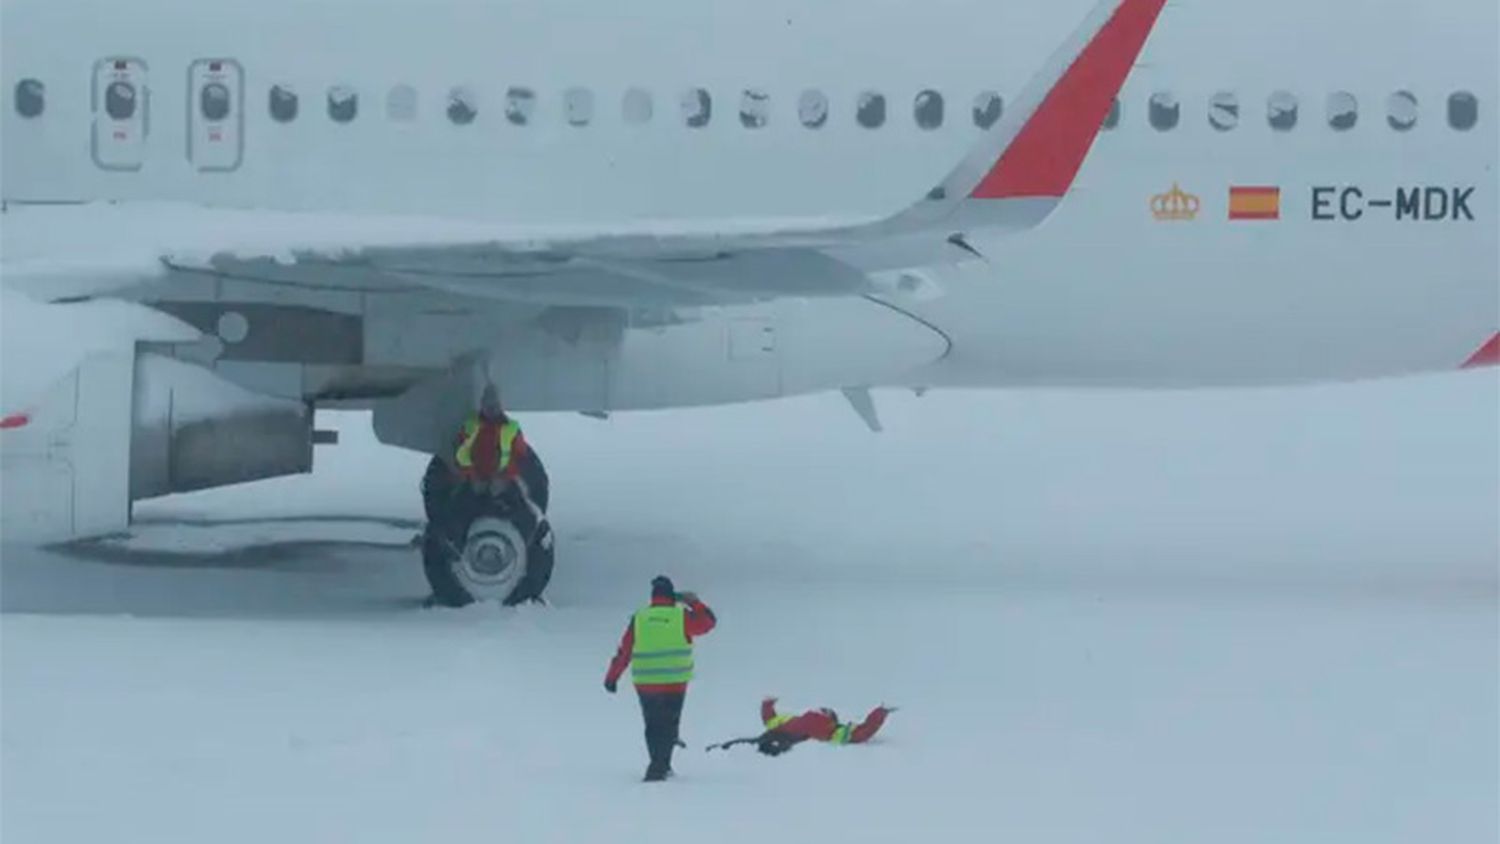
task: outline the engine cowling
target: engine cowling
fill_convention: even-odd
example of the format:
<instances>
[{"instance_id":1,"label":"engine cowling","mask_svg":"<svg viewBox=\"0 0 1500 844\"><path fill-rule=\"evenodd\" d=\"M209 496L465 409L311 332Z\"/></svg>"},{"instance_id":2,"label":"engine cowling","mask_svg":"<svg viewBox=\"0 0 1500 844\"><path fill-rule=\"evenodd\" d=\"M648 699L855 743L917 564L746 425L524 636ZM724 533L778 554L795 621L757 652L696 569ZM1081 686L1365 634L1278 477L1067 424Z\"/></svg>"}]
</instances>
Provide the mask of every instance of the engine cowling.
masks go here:
<instances>
[{"instance_id":1,"label":"engine cowling","mask_svg":"<svg viewBox=\"0 0 1500 844\"><path fill-rule=\"evenodd\" d=\"M0 490L5 506L0 511L0 535L7 541L46 542L92 537L124 530L128 526L132 501L312 470L313 411L300 402L260 395L226 381L206 369L171 358L132 352L109 352L90 355L51 388L28 411L13 418L0 436Z\"/></svg>"}]
</instances>

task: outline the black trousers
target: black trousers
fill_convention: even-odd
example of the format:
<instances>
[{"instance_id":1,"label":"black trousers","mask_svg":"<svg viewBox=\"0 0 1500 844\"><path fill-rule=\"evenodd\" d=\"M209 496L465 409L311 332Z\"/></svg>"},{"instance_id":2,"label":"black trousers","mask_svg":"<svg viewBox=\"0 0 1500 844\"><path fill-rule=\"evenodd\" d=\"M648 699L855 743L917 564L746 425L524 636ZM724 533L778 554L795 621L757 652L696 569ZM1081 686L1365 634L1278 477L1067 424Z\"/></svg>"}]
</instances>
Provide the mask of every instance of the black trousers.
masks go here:
<instances>
[{"instance_id":1,"label":"black trousers","mask_svg":"<svg viewBox=\"0 0 1500 844\"><path fill-rule=\"evenodd\" d=\"M644 733L650 760L649 771L662 774L670 770L673 751L679 739L679 728L686 692L650 692L638 691L645 728Z\"/></svg>"}]
</instances>

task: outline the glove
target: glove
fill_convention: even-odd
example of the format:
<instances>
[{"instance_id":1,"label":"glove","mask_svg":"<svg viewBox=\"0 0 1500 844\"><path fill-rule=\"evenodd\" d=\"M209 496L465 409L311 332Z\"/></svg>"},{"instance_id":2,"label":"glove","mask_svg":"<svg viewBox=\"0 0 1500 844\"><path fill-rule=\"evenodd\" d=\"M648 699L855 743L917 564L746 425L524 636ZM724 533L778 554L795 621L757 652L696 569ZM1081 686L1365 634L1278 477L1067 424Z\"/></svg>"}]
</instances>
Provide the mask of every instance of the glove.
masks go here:
<instances>
[{"instance_id":1,"label":"glove","mask_svg":"<svg viewBox=\"0 0 1500 844\"><path fill-rule=\"evenodd\" d=\"M606 679L604 682L604 688L608 693L613 694L617 692L617 681L610 679Z\"/></svg>"},{"instance_id":2,"label":"glove","mask_svg":"<svg viewBox=\"0 0 1500 844\"><path fill-rule=\"evenodd\" d=\"M686 603L699 603L699 597L695 592L687 591L682 592L678 592L676 596L678 601Z\"/></svg>"}]
</instances>

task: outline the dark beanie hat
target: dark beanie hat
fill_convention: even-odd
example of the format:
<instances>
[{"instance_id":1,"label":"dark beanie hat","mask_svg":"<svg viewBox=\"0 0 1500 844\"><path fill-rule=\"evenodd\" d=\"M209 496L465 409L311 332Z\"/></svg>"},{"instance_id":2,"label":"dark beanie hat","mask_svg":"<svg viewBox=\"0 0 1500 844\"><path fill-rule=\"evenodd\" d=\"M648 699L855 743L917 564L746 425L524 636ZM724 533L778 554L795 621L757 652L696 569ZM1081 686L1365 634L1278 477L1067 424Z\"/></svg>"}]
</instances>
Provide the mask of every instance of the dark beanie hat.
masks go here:
<instances>
[{"instance_id":1,"label":"dark beanie hat","mask_svg":"<svg viewBox=\"0 0 1500 844\"><path fill-rule=\"evenodd\" d=\"M671 579L664 575L660 575L651 580L651 593L653 598L662 597L673 597L676 593L675 587Z\"/></svg>"}]
</instances>

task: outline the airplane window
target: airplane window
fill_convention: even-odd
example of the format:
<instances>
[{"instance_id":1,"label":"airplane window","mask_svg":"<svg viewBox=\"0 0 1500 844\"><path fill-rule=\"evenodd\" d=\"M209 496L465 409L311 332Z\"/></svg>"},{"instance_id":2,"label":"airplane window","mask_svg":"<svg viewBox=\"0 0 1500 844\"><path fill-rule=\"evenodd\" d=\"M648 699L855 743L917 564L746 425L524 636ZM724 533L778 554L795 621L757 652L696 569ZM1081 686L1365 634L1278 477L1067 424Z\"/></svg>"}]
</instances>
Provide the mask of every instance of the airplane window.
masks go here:
<instances>
[{"instance_id":1,"label":"airplane window","mask_svg":"<svg viewBox=\"0 0 1500 844\"><path fill-rule=\"evenodd\" d=\"M45 106L45 85L40 81L33 78L26 78L17 83L14 93L15 107L18 114L25 118L34 118L39 116L43 113Z\"/></svg>"},{"instance_id":2,"label":"airplane window","mask_svg":"<svg viewBox=\"0 0 1500 844\"><path fill-rule=\"evenodd\" d=\"M386 102L387 118L394 122L411 122L416 120L418 108L418 95L415 89L408 85L403 84L395 86L388 92Z\"/></svg>"},{"instance_id":3,"label":"airplane window","mask_svg":"<svg viewBox=\"0 0 1500 844\"><path fill-rule=\"evenodd\" d=\"M529 123L535 110L536 95L532 89L523 87L511 87L506 91L505 108L505 115L507 120L514 125L522 126Z\"/></svg>"},{"instance_id":4,"label":"airplane window","mask_svg":"<svg viewBox=\"0 0 1500 844\"><path fill-rule=\"evenodd\" d=\"M918 93L914 102L914 117L919 128L930 131L941 127L944 120L945 103L941 94L935 90L927 89Z\"/></svg>"},{"instance_id":5,"label":"airplane window","mask_svg":"<svg viewBox=\"0 0 1500 844\"><path fill-rule=\"evenodd\" d=\"M298 96L290 86L282 85L275 85L270 89L268 97L268 105L269 113L276 122L285 123L291 122L297 117L299 105Z\"/></svg>"},{"instance_id":6,"label":"airplane window","mask_svg":"<svg viewBox=\"0 0 1500 844\"><path fill-rule=\"evenodd\" d=\"M810 89L803 92L799 98L798 109L799 120L804 127L815 129L822 128L827 122L829 115L829 101L826 95L820 90Z\"/></svg>"},{"instance_id":7,"label":"airplane window","mask_svg":"<svg viewBox=\"0 0 1500 844\"><path fill-rule=\"evenodd\" d=\"M1150 97L1149 104L1149 120L1152 126L1159 131L1168 131L1174 129L1178 124L1180 117L1180 104L1176 96L1170 92L1157 92Z\"/></svg>"},{"instance_id":8,"label":"airplane window","mask_svg":"<svg viewBox=\"0 0 1500 844\"><path fill-rule=\"evenodd\" d=\"M1298 119L1299 105L1297 97L1289 91L1276 91L1268 98L1268 123L1273 130L1281 132L1291 131L1296 126Z\"/></svg>"},{"instance_id":9,"label":"airplane window","mask_svg":"<svg viewBox=\"0 0 1500 844\"><path fill-rule=\"evenodd\" d=\"M564 108L566 120L570 125L578 127L586 126L593 120L594 106L594 95L590 89L575 87L564 92Z\"/></svg>"},{"instance_id":10,"label":"airplane window","mask_svg":"<svg viewBox=\"0 0 1500 844\"><path fill-rule=\"evenodd\" d=\"M974 124L981 129L989 129L997 122L1002 115L1004 106L1003 99L999 94L993 91L984 91L976 96L972 108L972 116Z\"/></svg>"},{"instance_id":11,"label":"airplane window","mask_svg":"<svg viewBox=\"0 0 1500 844\"><path fill-rule=\"evenodd\" d=\"M740 110L740 121L745 128L756 129L762 128L768 124L770 106L769 93L761 89L746 89L742 95Z\"/></svg>"},{"instance_id":12,"label":"airplane window","mask_svg":"<svg viewBox=\"0 0 1500 844\"><path fill-rule=\"evenodd\" d=\"M356 118L358 111L358 94L352 87L340 85L330 89L327 98L327 107L330 118L339 123L349 123Z\"/></svg>"},{"instance_id":13,"label":"airplane window","mask_svg":"<svg viewBox=\"0 0 1500 844\"><path fill-rule=\"evenodd\" d=\"M1418 118L1418 103L1414 94L1405 90L1392 93L1387 101L1388 117L1388 124L1395 130L1404 132L1410 130L1416 125Z\"/></svg>"},{"instance_id":14,"label":"airplane window","mask_svg":"<svg viewBox=\"0 0 1500 844\"><path fill-rule=\"evenodd\" d=\"M229 114L231 107L231 95L228 87L221 83L216 82L205 85L200 94L200 109L203 116L208 122L218 122L224 120Z\"/></svg>"},{"instance_id":15,"label":"airplane window","mask_svg":"<svg viewBox=\"0 0 1500 844\"><path fill-rule=\"evenodd\" d=\"M1469 131L1477 125L1479 113L1479 104L1476 96L1468 92L1456 92L1449 97L1448 104L1448 118L1450 127L1458 131Z\"/></svg>"},{"instance_id":16,"label":"airplane window","mask_svg":"<svg viewBox=\"0 0 1500 844\"><path fill-rule=\"evenodd\" d=\"M639 88L631 88L625 92L622 105L623 116L626 123L634 125L641 125L649 122L653 115L654 109L652 96L649 91Z\"/></svg>"},{"instance_id":17,"label":"airplane window","mask_svg":"<svg viewBox=\"0 0 1500 844\"><path fill-rule=\"evenodd\" d=\"M680 105L684 123L691 128L702 128L708 125L711 119L712 111L712 98L707 90L700 88L690 88L683 92L680 99Z\"/></svg>"},{"instance_id":18,"label":"airplane window","mask_svg":"<svg viewBox=\"0 0 1500 844\"><path fill-rule=\"evenodd\" d=\"M1240 115L1240 109L1237 94L1227 91L1221 91L1211 97L1209 107L1209 122L1212 127L1221 132L1231 131L1237 127Z\"/></svg>"},{"instance_id":19,"label":"airplane window","mask_svg":"<svg viewBox=\"0 0 1500 844\"><path fill-rule=\"evenodd\" d=\"M1101 131L1111 131L1115 129L1119 126L1122 115L1123 108L1120 100L1116 97L1112 102L1110 108L1105 117L1101 125Z\"/></svg>"},{"instance_id":20,"label":"airplane window","mask_svg":"<svg viewBox=\"0 0 1500 844\"><path fill-rule=\"evenodd\" d=\"M1327 117L1330 128L1340 132L1347 131L1355 127L1358 122L1358 100L1352 93L1345 91L1338 91L1329 95L1327 106Z\"/></svg>"},{"instance_id":21,"label":"airplane window","mask_svg":"<svg viewBox=\"0 0 1500 844\"><path fill-rule=\"evenodd\" d=\"M470 89L463 87L454 87L448 94L447 116L451 123L460 126L465 126L471 124L477 116L477 95Z\"/></svg>"},{"instance_id":22,"label":"airplane window","mask_svg":"<svg viewBox=\"0 0 1500 844\"><path fill-rule=\"evenodd\" d=\"M105 108L108 115L112 120L121 121L130 120L135 114L137 102L135 86L129 82L115 81L107 87L105 95Z\"/></svg>"},{"instance_id":23,"label":"airplane window","mask_svg":"<svg viewBox=\"0 0 1500 844\"><path fill-rule=\"evenodd\" d=\"M857 99L856 110L857 123L864 128L873 129L883 126L886 118L886 100L883 94L872 91L861 92Z\"/></svg>"}]
</instances>

